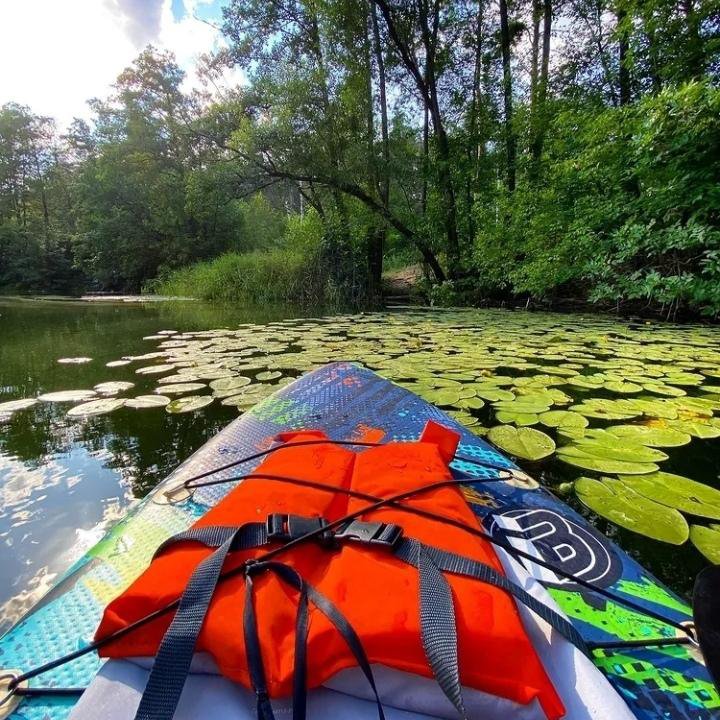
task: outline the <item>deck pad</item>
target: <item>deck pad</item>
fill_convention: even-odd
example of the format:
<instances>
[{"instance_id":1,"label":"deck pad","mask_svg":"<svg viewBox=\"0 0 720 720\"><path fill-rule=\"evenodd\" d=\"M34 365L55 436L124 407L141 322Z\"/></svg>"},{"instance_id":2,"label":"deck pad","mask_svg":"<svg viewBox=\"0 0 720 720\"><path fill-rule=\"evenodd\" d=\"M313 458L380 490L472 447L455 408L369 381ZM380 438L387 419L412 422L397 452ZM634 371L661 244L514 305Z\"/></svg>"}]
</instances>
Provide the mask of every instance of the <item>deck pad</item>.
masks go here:
<instances>
[{"instance_id":1,"label":"deck pad","mask_svg":"<svg viewBox=\"0 0 720 720\"><path fill-rule=\"evenodd\" d=\"M237 419L178 468L64 575L36 607L0 639L0 667L27 670L77 649L91 641L106 604L130 584L148 564L158 544L171 535L184 530L234 487L233 482L197 489L191 498L177 504L157 504L152 497L188 478L271 447L279 431L316 427L334 439L364 439L372 428L383 430L385 440L416 440L429 418L453 428L463 435L457 456L514 468L508 459L433 405L366 369L351 363L333 363L311 373L286 386ZM689 606L574 511L534 482L494 481L497 471L457 459L452 466L473 475L479 481L467 486L465 495L486 529L536 553L565 570L678 622L692 620ZM720 697L697 651L686 645L594 651L594 660L640 720L720 720ZM550 593L589 643L675 636L671 627L544 570L539 574ZM30 681L30 685L87 687L102 663L93 652ZM11 717L15 720L58 720L67 718L74 702L72 698L26 698ZM255 460L214 476L229 477L252 470L261 460Z\"/></svg>"}]
</instances>

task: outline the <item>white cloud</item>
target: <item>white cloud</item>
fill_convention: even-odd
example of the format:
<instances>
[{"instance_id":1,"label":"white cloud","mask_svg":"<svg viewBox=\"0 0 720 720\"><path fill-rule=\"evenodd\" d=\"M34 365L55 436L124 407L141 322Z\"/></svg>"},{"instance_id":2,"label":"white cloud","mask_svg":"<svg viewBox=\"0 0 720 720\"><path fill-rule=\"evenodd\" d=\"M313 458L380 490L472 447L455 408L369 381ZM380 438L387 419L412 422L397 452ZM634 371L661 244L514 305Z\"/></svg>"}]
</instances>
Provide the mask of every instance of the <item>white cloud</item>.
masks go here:
<instances>
[{"instance_id":1,"label":"white cloud","mask_svg":"<svg viewBox=\"0 0 720 720\"><path fill-rule=\"evenodd\" d=\"M148 43L175 53L179 63L188 74L187 87L197 85L194 71L197 57L217 46L221 41L218 30L194 18L196 8L209 0L185 0L186 14L178 21L173 17L170 0L1 0L0 12L0 104L11 101L30 106L34 112L55 117L63 128L76 116L88 118L90 114L86 103L91 97L104 97L118 75Z\"/></svg>"}]
</instances>

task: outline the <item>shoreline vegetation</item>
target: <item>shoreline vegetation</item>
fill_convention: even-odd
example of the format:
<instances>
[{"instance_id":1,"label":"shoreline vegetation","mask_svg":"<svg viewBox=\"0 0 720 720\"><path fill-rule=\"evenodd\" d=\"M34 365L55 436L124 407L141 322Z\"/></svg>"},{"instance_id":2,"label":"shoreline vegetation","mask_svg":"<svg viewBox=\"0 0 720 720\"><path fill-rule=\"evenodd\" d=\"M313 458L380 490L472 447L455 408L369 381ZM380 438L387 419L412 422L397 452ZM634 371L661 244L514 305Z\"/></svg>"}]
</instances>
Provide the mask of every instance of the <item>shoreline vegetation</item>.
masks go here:
<instances>
[{"instance_id":1,"label":"shoreline vegetation","mask_svg":"<svg viewBox=\"0 0 720 720\"><path fill-rule=\"evenodd\" d=\"M185 74L172 55L149 46L118 77L108 96L90 101L91 118L60 129L53 120L12 102L0 107L0 291L26 294L155 293L226 302L286 303L300 307L373 308L399 296L386 279L404 268L423 268L404 289L435 306L515 306L603 311L676 320L717 319L720 312L720 28L716 7L706 0L679 5L669 0L559 3L552 0L406 3L395 0L301 3L228 0L223 9L224 48L204 57L202 72L208 81L228 70L243 72L246 82L225 95L185 90Z\"/></svg>"}]
</instances>

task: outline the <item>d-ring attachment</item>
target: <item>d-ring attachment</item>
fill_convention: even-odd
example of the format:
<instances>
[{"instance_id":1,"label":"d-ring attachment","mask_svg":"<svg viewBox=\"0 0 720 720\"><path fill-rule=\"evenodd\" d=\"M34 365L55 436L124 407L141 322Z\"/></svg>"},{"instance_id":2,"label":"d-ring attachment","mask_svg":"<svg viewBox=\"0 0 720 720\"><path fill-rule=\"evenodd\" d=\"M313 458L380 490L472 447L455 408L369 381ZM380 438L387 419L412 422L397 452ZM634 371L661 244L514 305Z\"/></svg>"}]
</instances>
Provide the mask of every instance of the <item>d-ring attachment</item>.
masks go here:
<instances>
[{"instance_id":1,"label":"d-ring attachment","mask_svg":"<svg viewBox=\"0 0 720 720\"><path fill-rule=\"evenodd\" d=\"M21 674L20 670L12 669L4 670L0 668L0 720L4 720L12 715L22 701L22 696L15 692L17 688L24 689L28 687L28 683L26 680L19 683L16 687L11 685Z\"/></svg>"},{"instance_id":2,"label":"d-ring attachment","mask_svg":"<svg viewBox=\"0 0 720 720\"><path fill-rule=\"evenodd\" d=\"M522 470L511 468L506 469L499 472L503 473L507 473L508 477L503 479L511 486L526 490L533 490L539 488L539 483L533 478Z\"/></svg>"},{"instance_id":3,"label":"d-ring attachment","mask_svg":"<svg viewBox=\"0 0 720 720\"><path fill-rule=\"evenodd\" d=\"M183 482L175 486L165 489L160 488L153 494L152 499L153 503L161 505L174 505L186 501L192 497L192 491L186 487Z\"/></svg>"}]
</instances>

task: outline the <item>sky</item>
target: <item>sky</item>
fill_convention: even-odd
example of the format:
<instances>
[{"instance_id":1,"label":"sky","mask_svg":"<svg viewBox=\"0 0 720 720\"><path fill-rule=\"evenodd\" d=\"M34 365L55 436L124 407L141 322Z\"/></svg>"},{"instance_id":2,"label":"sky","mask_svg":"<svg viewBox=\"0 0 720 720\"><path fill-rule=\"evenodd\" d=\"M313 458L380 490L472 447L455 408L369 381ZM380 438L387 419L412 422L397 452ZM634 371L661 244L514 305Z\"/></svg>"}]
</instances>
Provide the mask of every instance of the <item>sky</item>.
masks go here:
<instances>
[{"instance_id":1,"label":"sky","mask_svg":"<svg viewBox=\"0 0 720 720\"><path fill-rule=\"evenodd\" d=\"M179 64L187 72L186 89L199 85L195 72L197 56L219 46L222 41L219 33L211 24L218 25L221 19L221 8L226 0L0 0L0 105L10 101L29 106L34 113L55 117L60 128L65 128L75 117L90 118L87 100L107 95L115 79L132 61L147 44L174 52Z\"/></svg>"}]
</instances>

